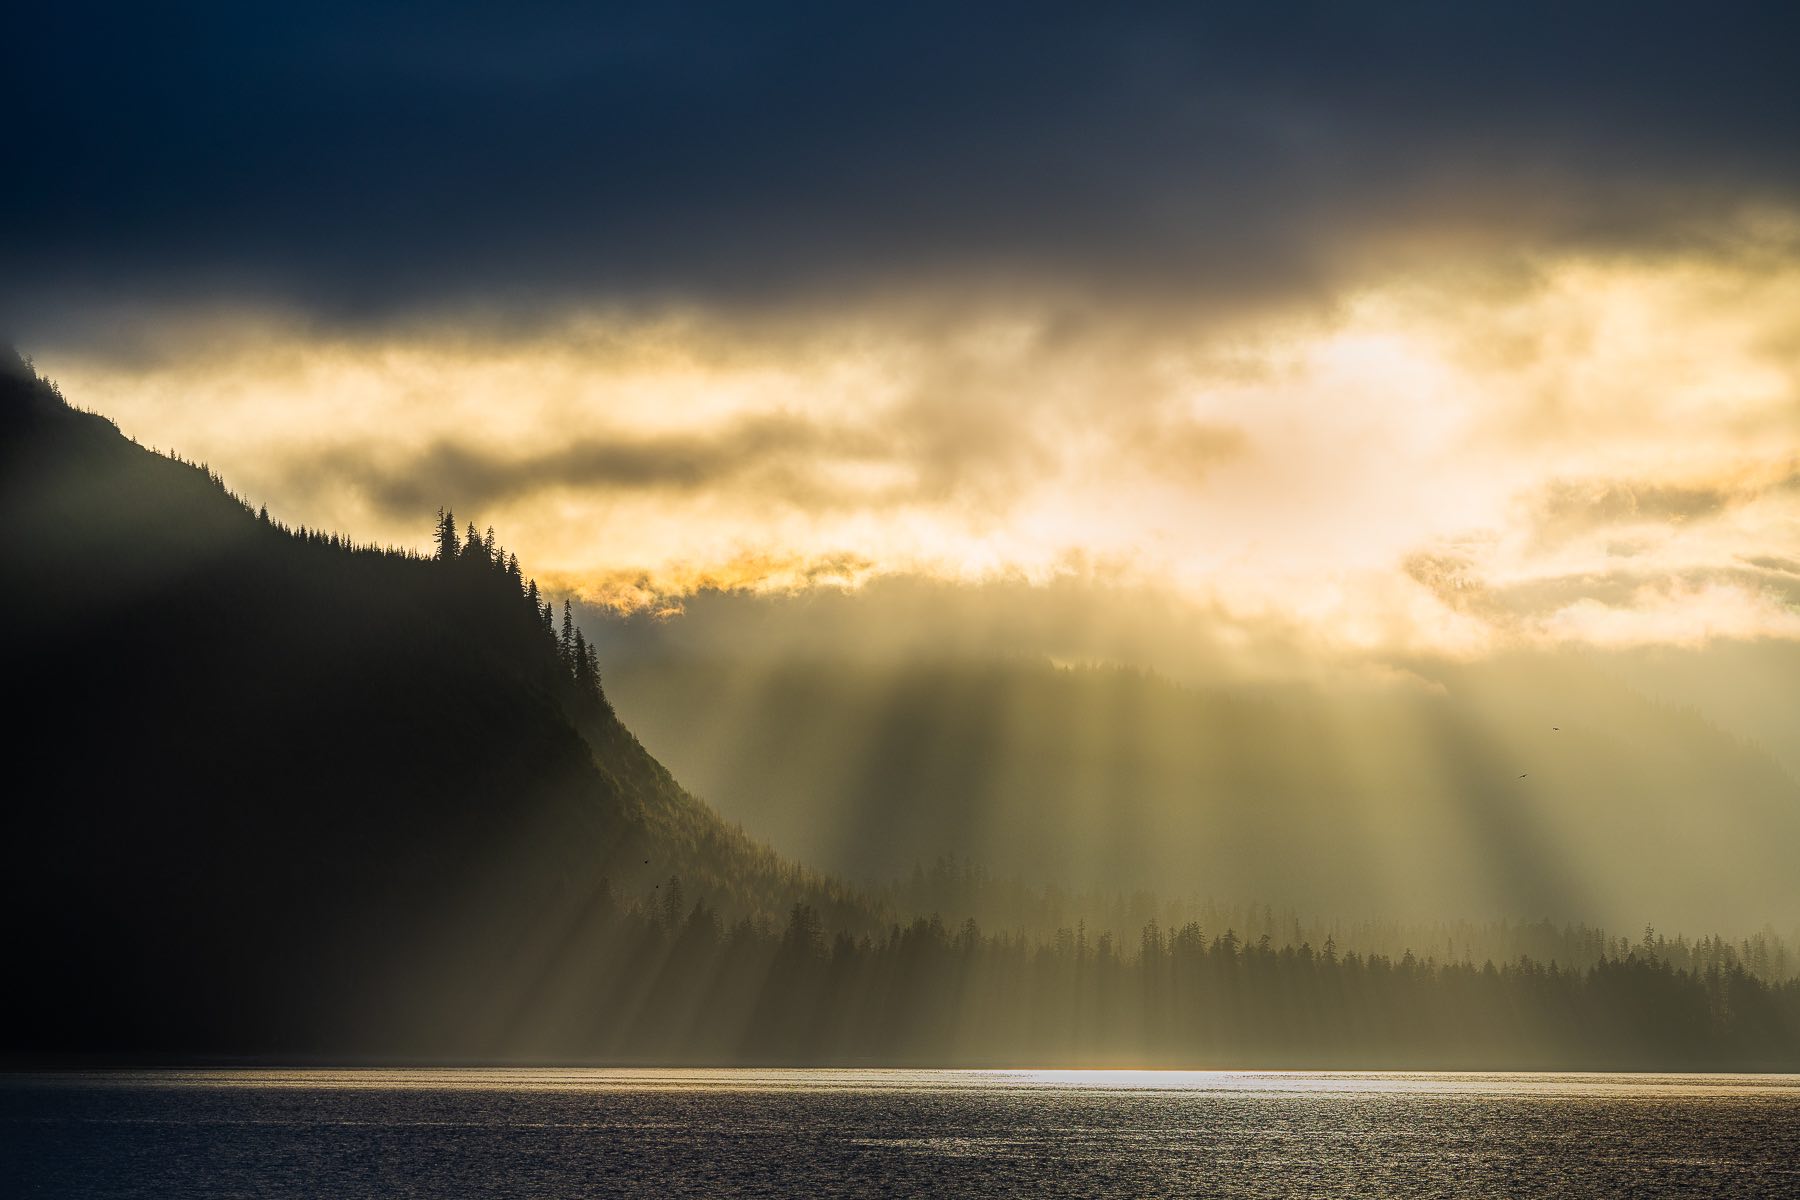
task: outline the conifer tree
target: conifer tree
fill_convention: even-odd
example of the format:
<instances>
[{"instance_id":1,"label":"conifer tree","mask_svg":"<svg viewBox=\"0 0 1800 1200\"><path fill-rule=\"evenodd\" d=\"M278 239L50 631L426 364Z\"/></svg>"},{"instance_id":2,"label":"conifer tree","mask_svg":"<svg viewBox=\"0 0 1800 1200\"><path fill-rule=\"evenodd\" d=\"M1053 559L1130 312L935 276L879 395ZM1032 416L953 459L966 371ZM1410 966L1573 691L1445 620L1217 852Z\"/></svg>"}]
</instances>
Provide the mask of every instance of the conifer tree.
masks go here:
<instances>
[{"instance_id":1,"label":"conifer tree","mask_svg":"<svg viewBox=\"0 0 1800 1200\"><path fill-rule=\"evenodd\" d=\"M571 656L572 673L579 694L588 695L593 689L593 682L590 672L589 648L581 631L576 629Z\"/></svg>"},{"instance_id":2,"label":"conifer tree","mask_svg":"<svg viewBox=\"0 0 1800 1200\"><path fill-rule=\"evenodd\" d=\"M440 508L438 514L438 524L436 536L437 558L441 561L450 561L458 556L460 549L453 512Z\"/></svg>"}]
</instances>

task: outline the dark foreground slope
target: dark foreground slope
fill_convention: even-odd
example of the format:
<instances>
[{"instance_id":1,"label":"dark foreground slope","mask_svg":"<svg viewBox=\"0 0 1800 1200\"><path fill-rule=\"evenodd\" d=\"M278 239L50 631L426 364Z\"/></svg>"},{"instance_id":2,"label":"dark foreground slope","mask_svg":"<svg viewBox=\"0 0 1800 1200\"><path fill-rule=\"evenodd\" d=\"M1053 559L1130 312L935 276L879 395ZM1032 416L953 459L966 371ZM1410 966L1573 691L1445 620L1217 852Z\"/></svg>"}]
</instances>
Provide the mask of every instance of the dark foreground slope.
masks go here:
<instances>
[{"instance_id":1,"label":"dark foreground slope","mask_svg":"<svg viewBox=\"0 0 1800 1200\"><path fill-rule=\"evenodd\" d=\"M779 864L684 793L615 718L598 690L574 680L517 575L476 557L439 562L282 530L237 501L206 470L140 448L102 418L72 410L10 354L0 368L0 624L9 702L5 828L6 1046L13 1054L132 1051L494 1053L573 1043L557 1022L604 985L589 929L621 894L640 895L675 876L729 920L805 900L842 919L842 897Z\"/></svg>"}]
</instances>

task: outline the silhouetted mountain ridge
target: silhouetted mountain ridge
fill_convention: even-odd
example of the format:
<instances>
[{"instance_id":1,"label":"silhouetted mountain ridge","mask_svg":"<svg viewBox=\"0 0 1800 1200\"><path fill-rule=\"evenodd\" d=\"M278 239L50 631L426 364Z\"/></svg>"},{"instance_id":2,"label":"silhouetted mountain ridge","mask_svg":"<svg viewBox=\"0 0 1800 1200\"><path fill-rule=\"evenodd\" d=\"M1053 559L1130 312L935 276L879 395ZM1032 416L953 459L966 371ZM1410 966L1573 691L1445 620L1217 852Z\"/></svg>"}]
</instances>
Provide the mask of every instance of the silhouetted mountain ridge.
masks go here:
<instances>
[{"instance_id":1,"label":"silhouetted mountain ridge","mask_svg":"<svg viewBox=\"0 0 1800 1200\"><path fill-rule=\"evenodd\" d=\"M74 410L15 358L0 367L0 525L7 531L3 589L6 674L19 706L7 834L7 910L16 979L7 1038L16 1049L283 1051L364 1046L390 1053L514 1045L520 1021L541 1022L549 1000L579 994L605 966L583 950L583 924L616 893L645 894L673 876L726 917L778 914L803 899L840 921L856 917L844 892L779 862L682 790L615 717L596 682L580 680L518 574L481 553L439 560L276 525L241 503L206 469L140 448L102 417Z\"/></svg>"}]
</instances>

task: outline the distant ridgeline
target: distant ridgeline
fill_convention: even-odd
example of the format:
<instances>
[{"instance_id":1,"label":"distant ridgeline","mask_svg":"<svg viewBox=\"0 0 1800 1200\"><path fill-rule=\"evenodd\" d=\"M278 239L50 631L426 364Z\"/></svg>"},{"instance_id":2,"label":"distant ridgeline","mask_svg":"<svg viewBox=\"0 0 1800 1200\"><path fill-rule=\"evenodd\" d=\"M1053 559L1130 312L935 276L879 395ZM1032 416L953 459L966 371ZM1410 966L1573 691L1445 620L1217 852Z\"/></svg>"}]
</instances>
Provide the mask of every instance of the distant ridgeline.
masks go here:
<instances>
[{"instance_id":1,"label":"distant ridgeline","mask_svg":"<svg viewBox=\"0 0 1800 1200\"><path fill-rule=\"evenodd\" d=\"M236 499L208 469L139 447L101 417L72 409L17 356L0 354L0 653L12 702L3 884L8 977L0 1049L8 1061L205 1056L1078 1065L1800 1067L1800 984L1717 943L1605 943L1578 965L1527 958L1475 965L1468 936L1395 956L1312 929L1152 909L1129 946L1054 905L1029 932L994 935L922 914L924 905L961 906L940 881L867 896L783 863L680 788L613 714L592 647L492 539L440 513L435 555L355 544L336 534L285 527ZM987 910L1006 929L1023 900ZM1556 955L1556 941L1530 941L1520 953Z\"/></svg>"}]
</instances>

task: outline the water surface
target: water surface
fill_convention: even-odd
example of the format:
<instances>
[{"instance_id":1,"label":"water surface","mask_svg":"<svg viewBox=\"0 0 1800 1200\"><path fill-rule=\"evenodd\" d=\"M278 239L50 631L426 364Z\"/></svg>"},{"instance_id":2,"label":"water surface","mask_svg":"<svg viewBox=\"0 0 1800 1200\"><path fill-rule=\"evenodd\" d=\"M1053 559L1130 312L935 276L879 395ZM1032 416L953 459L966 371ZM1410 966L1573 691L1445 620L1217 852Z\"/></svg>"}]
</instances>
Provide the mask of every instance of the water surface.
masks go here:
<instances>
[{"instance_id":1,"label":"water surface","mask_svg":"<svg viewBox=\"0 0 1800 1200\"><path fill-rule=\"evenodd\" d=\"M316 1197L863 1196L1517 1197L1800 1196L1800 1077L1480 1074L591 1070L371 1070L102 1071L0 1077L0 1193L43 1196Z\"/></svg>"}]
</instances>

